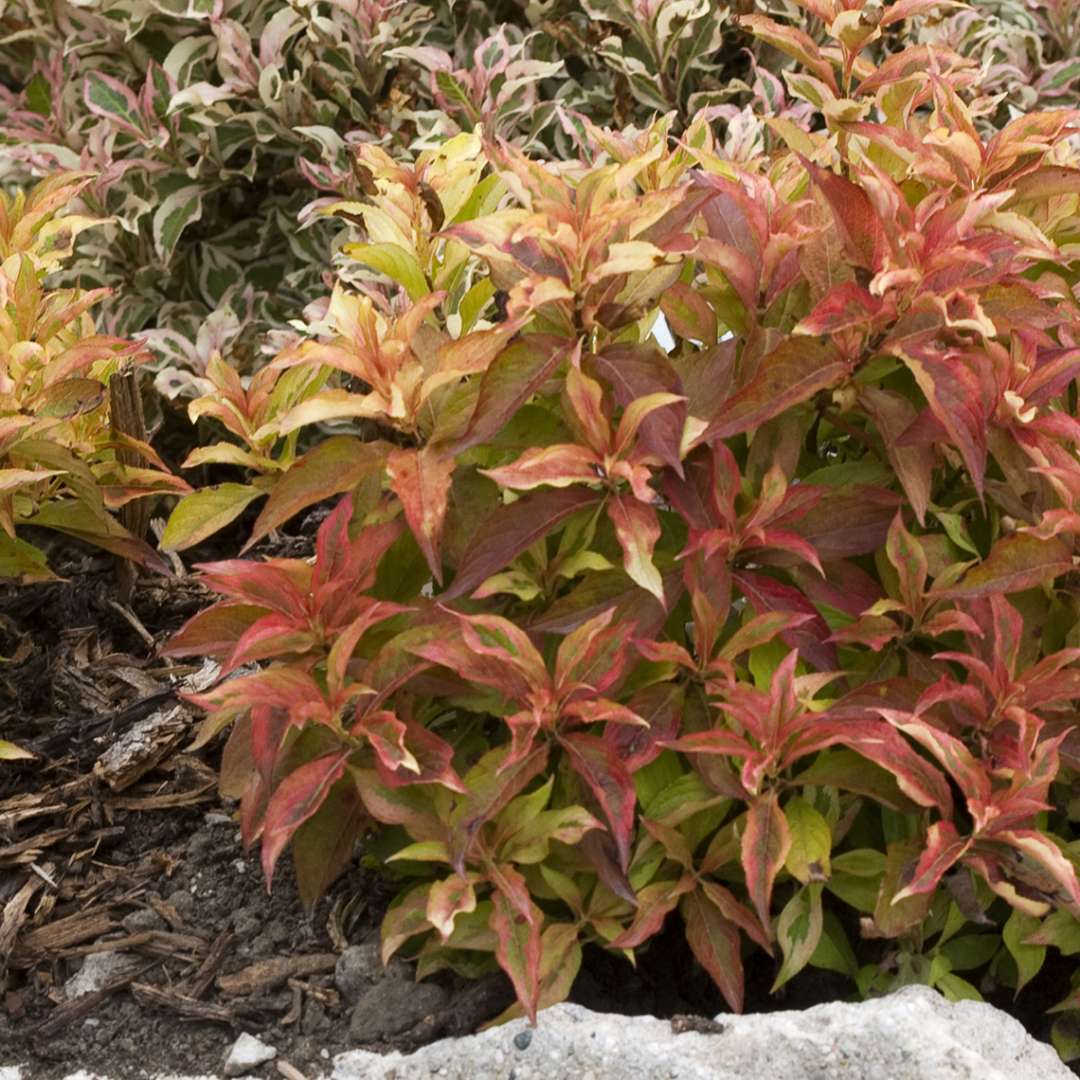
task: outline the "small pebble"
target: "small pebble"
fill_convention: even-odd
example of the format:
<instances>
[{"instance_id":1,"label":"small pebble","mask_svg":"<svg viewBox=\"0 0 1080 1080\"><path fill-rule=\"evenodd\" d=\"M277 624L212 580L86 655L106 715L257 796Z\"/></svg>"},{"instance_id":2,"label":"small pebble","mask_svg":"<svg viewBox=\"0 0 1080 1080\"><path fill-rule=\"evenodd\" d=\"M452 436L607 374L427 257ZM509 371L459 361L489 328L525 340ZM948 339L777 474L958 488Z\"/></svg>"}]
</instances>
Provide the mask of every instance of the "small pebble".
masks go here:
<instances>
[{"instance_id":1,"label":"small pebble","mask_svg":"<svg viewBox=\"0 0 1080 1080\"><path fill-rule=\"evenodd\" d=\"M532 1032L529 1030L524 1030L515 1035L513 1041L515 1046L518 1050L523 1051L527 1049L530 1045L532 1040Z\"/></svg>"},{"instance_id":2,"label":"small pebble","mask_svg":"<svg viewBox=\"0 0 1080 1080\"><path fill-rule=\"evenodd\" d=\"M134 910L121 920L121 924L128 933L133 934L149 931L164 930L168 927L166 922L157 912L150 908Z\"/></svg>"},{"instance_id":3,"label":"small pebble","mask_svg":"<svg viewBox=\"0 0 1080 1080\"><path fill-rule=\"evenodd\" d=\"M267 1044L247 1033L242 1033L231 1048L224 1064L224 1074L229 1077L240 1076L275 1058L277 1054L276 1048Z\"/></svg>"},{"instance_id":4,"label":"small pebble","mask_svg":"<svg viewBox=\"0 0 1080 1080\"><path fill-rule=\"evenodd\" d=\"M170 904L185 921L194 913L195 903L194 897L191 892L183 890L177 890L169 895L165 901Z\"/></svg>"}]
</instances>

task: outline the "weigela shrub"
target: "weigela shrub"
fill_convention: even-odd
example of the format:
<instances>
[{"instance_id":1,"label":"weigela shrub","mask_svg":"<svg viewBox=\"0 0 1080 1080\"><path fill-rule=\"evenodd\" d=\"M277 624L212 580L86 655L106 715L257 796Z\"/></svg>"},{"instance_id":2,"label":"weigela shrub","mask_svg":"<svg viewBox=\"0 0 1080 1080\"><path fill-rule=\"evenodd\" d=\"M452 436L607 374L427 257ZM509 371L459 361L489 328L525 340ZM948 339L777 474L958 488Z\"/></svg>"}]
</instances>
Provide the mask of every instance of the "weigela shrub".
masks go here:
<instances>
[{"instance_id":1,"label":"weigela shrub","mask_svg":"<svg viewBox=\"0 0 1080 1080\"><path fill-rule=\"evenodd\" d=\"M890 6L806 4L828 27L819 37L761 14L741 24L798 63L785 82L812 122L769 116L769 155L725 158L706 111L674 140L669 120L623 135L582 122L586 160L556 167L473 132L407 166L369 149L360 196L323 209L363 222L368 238L345 252L359 272L310 312L302 333L247 387L223 362L197 412L220 419L235 438L195 453L243 468L242 481L182 500L168 525L172 547L193 543L268 493L256 536L331 495L343 495L319 529L314 559L229 560L203 566L203 581L223 598L180 630L168 652L220 657L225 681L191 699L207 711L200 743L229 727L222 785L240 798L244 837L261 845L267 879L290 842L303 896L310 904L347 863L359 838L403 885L383 924L383 956L406 950L422 977L446 968L473 975L500 965L527 1015L568 995L588 943L634 956L677 911L692 950L735 1011L744 1005L744 963L772 963L776 990L809 965L849 974L862 994L920 980L956 999L1028 984L1052 947L1076 953L1080 904L1073 802L1080 644L1073 578L1080 492L1075 270L1080 182L1072 111L1030 113L988 137L975 122L967 68L923 45L874 61L882 33L931 5L905 0ZM1055 1036L1068 1055L1073 992Z\"/></svg>"},{"instance_id":2,"label":"weigela shrub","mask_svg":"<svg viewBox=\"0 0 1080 1080\"><path fill-rule=\"evenodd\" d=\"M51 577L42 552L15 532L25 524L60 531L137 562L163 566L160 556L119 521L115 513L135 500L166 491L186 491L188 484L171 475L149 445L119 424L109 408L111 379L146 357L138 343L96 333L90 310L109 290L49 289L45 278L70 256L77 233L97 223L89 217L62 213L90 180L81 174L61 174L11 198L0 196L0 577L28 581Z\"/></svg>"}]
</instances>

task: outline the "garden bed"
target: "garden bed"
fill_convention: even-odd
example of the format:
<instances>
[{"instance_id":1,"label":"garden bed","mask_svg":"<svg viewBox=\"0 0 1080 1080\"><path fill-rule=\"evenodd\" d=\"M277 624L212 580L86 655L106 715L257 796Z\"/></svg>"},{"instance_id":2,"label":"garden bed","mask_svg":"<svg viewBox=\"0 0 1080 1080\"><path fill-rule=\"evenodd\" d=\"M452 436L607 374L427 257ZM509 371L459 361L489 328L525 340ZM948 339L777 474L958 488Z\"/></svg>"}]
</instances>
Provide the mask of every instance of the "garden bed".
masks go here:
<instances>
[{"instance_id":1,"label":"garden bed","mask_svg":"<svg viewBox=\"0 0 1080 1080\"><path fill-rule=\"evenodd\" d=\"M176 705L175 690L198 673L198 665L177 665L158 658L144 635L160 643L206 600L202 589L190 577L140 579L129 609L114 604L112 566L100 555L60 563L67 580L8 591L0 599L3 652L14 661L3 669L0 727L40 754L39 762L13 763L0 774L0 957L7 953L8 979L0 1013L0 1064L29 1064L33 1080L53 1080L81 1067L113 1078L143 1075L151 1046L154 1071L217 1075L228 1047L245 1030L278 1049L278 1059L316 1076L336 1053L355 1047L408 1051L439 1037L472 1033L501 1012L514 998L509 981L499 973L475 985L446 974L435 977L435 1008L407 1015L378 979L395 979L354 948L351 964L337 965L347 947L378 941L379 926L393 892L378 872L362 865L363 852L308 916L303 910L289 865L283 865L268 894L256 854L243 851L232 802L219 797L216 780L222 740L191 754L181 744L132 786L115 793L93 773L95 762L137 724ZM674 1018L679 1030L702 1030L725 1007L719 991L693 960L680 927L671 924L640 957L636 970L620 957L591 948L570 1000L600 1011ZM747 1012L799 1008L851 996L848 979L811 970L781 994L768 996L775 965L765 959L747 969ZM1015 1004L1006 993L990 997L1040 1038L1048 1039L1047 1006L1060 999L1069 965L1051 961ZM86 964L104 972L104 988L69 998ZM277 538L274 550L304 555L311 539L302 534ZM387 1003L351 1027L357 993Z\"/></svg>"}]
</instances>

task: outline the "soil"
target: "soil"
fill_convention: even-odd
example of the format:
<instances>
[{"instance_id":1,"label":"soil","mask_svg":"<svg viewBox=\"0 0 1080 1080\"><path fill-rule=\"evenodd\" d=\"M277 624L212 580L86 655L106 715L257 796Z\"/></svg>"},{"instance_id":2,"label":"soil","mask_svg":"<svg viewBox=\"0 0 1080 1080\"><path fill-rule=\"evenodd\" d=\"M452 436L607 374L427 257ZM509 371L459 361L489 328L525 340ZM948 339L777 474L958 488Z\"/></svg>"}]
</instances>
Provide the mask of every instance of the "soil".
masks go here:
<instances>
[{"instance_id":1,"label":"soil","mask_svg":"<svg viewBox=\"0 0 1080 1080\"><path fill-rule=\"evenodd\" d=\"M146 773L115 792L95 767L103 752L144 721L176 709L176 691L200 676L200 666L169 663L156 656L156 647L209 598L191 577L140 580L128 607L115 601L114 567L104 555L79 551L60 564L64 581L0 591L0 734L36 752L36 761L0 764L0 1063L28 1066L31 1080L52 1080L79 1069L124 1079L157 1072L220 1075L227 1050L244 1031L277 1049L277 1059L251 1071L254 1076L314 1077L326 1073L331 1056L352 1047L410 1050L439 1037L472 1033L513 1001L509 982L500 974L471 985L448 973L414 985L402 960L383 970L377 958L378 927L391 895L380 876L357 861L308 915L299 902L286 856L267 893L256 854L242 850L232 803L219 797L214 779L222 744L187 753L195 718L180 711L184 733ZM685 1031L726 1009L717 990L691 957L679 928L670 924L633 967L616 955L589 948L571 1000L600 1011L669 1017ZM786 994L769 997L774 965L764 962L748 967L747 1010L799 1008L852 995L849 980L824 972L807 972ZM1048 1039L1047 1005L1062 998L1070 967L1049 961L1019 1001L993 1000L1020 1018L1038 1038ZM275 538L274 553L307 554L317 515L296 536ZM95 971L104 973L91 992L74 997L70 992Z\"/></svg>"}]
</instances>

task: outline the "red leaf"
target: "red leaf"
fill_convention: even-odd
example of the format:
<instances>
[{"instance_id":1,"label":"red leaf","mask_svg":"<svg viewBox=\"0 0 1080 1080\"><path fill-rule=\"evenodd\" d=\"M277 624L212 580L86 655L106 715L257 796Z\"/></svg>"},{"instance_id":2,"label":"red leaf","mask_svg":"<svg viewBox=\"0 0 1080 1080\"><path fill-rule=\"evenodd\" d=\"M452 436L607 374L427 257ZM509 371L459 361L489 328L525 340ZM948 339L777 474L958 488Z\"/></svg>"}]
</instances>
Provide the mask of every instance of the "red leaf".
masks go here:
<instances>
[{"instance_id":1,"label":"red leaf","mask_svg":"<svg viewBox=\"0 0 1080 1080\"><path fill-rule=\"evenodd\" d=\"M338 751L307 762L285 777L274 792L267 808L263 831L262 864L268 888L279 856L297 829L316 813L327 797L332 787L344 774L349 751Z\"/></svg>"},{"instance_id":2,"label":"red leaf","mask_svg":"<svg viewBox=\"0 0 1080 1080\"><path fill-rule=\"evenodd\" d=\"M774 350L761 359L757 373L750 382L721 406L719 414L695 441L695 445L727 438L759 427L768 420L809 399L822 390L833 387L847 375L848 368L838 348L832 342L796 337L786 339Z\"/></svg>"},{"instance_id":3,"label":"red leaf","mask_svg":"<svg viewBox=\"0 0 1080 1080\"><path fill-rule=\"evenodd\" d=\"M695 957L717 985L733 1012L741 1014L744 997L744 982L738 929L700 892L694 891L684 896L679 905L685 921L687 940Z\"/></svg>"},{"instance_id":4,"label":"red leaf","mask_svg":"<svg viewBox=\"0 0 1080 1080\"><path fill-rule=\"evenodd\" d=\"M555 669L555 685L562 690L577 684L585 685L597 694L604 694L622 678L628 665L629 640L622 628L611 625L616 609L610 608L572 630L561 642L556 654Z\"/></svg>"},{"instance_id":5,"label":"red leaf","mask_svg":"<svg viewBox=\"0 0 1080 1080\"><path fill-rule=\"evenodd\" d=\"M563 488L571 485L597 483L603 464L602 459L592 450L576 444L559 444L528 450L513 462L496 468L479 470L501 487L516 490L529 490L543 486Z\"/></svg>"},{"instance_id":6,"label":"red leaf","mask_svg":"<svg viewBox=\"0 0 1080 1080\"><path fill-rule=\"evenodd\" d=\"M716 344L718 330L716 313L697 291L682 281L677 281L660 296L660 307L672 331L682 338L699 342L706 347ZM638 396L645 391L639 391L633 396ZM673 386L662 387L671 390Z\"/></svg>"},{"instance_id":7,"label":"red leaf","mask_svg":"<svg viewBox=\"0 0 1080 1080\"><path fill-rule=\"evenodd\" d=\"M467 791L452 764L455 750L447 741L410 718L405 724L404 744L418 767L418 771L406 770L402 765L393 771L381 757L376 759L376 767L381 781L390 789L415 784L436 783L453 791L463 794Z\"/></svg>"},{"instance_id":8,"label":"red leaf","mask_svg":"<svg viewBox=\"0 0 1080 1080\"><path fill-rule=\"evenodd\" d=\"M296 460L286 473L277 478L268 498L253 527L251 535L241 551L245 552L272 530L282 525L305 508L330 497L354 489L368 476L381 472L386 456L386 445L378 442L364 442L351 436L334 436L319 444Z\"/></svg>"},{"instance_id":9,"label":"red leaf","mask_svg":"<svg viewBox=\"0 0 1080 1080\"><path fill-rule=\"evenodd\" d=\"M406 725L389 710L376 710L366 713L352 728L350 733L365 736L375 752L377 766L381 766L380 773L384 770L392 774L400 770L409 770L415 775L419 770L418 764L405 744Z\"/></svg>"},{"instance_id":10,"label":"red leaf","mask_svg":"<svg viewBox=\"0 0 1080 1080\"><path fill-rule=\"evenodd\" d=\"M374 583L378 562L401 532L401 525L397 520L363 528L354 540L349 538L349 527L353 512L352 496L346 496L323 522L316 535L316 560L312 578L311 590L319 597L318 604L323 607L329 600L322 592L335 592L343 588L350 598L371 588Z\"/></svg>"},{"instance_id":11,"label":"red leaf","mask_svg":"<svg viewBox=\"0 0 1080 1080\"><path fill-rule=\"evenodd\" d=\"M865 289L853 282L843 282L834 286L817 304L811 313L800 321L794 329L794 333L814 336L832 333L845 329L862 327L868 331L873 322L882 312L884 305L881 299L873 296Z\"/></svg>"},{"instance_id":12,"label":"red leaf","mask_svg":"<svg viewBox=\"0 0 1080 1080\"><path fill-rule=\"evenodd\" d=\"M884 226L865 191L856 184L844 177L815 165L805 158L800 159L831 208L836 225L851 264L875 273L881 269L884 255L888 248Z\"/></svg>"},{"instance_id":13,"label":"red leaf","mask_svg":"<svg viewBox=\"0 0 1080 1080\"><path fill-rule=\"evenodd\" d=\"M455 467L454 456L444 456L428 447L420 449L396 449L390 453L386 465L391 488L401 501L408 523L437 583L442 584L441 541L452 477Z\"/></svg>"},{"instance_id":14,"label":"red leaf","mask_svg":"<svg viewBox=\"0 0 1080 1080\"><path fill-rule=\"evenodd\" d=\"M543 924L543 913L529 900L530 919L521 913L512 901L500 890L496 889L492 895L493 906L489 923L497 938L496 959L511 981L518 999L531 1023L535 1024L539 1000L542 948L541 935Z\"/></svg>"},{"instance_id":15,"label":"red leaf","mask_svg":"<svg viewBox=\"0 0 1080 1080\"><path fill-rule=\"evenodd\" d=\"M821 52L817 44L807 33L795 27L782 24L764 15L749 14L738 16L737 24L777 49L796 60L834 91L838 90L831 63Z\"/></svg>"},{"instance_id":16,"label":"red leaf","mask_svg":"<svg viewBox=\"0 0 1080 1080\"><path fill-rule=\"evenodd\" d=\"M957 584L940 591L935 590L934 595L941 598L971 598L1018 592L1052 582L1059 576L1073 570L1073 561L1069 547L1057 538L1042 540L1029 533L1018 532L998 540L983 562L968 572Z\"/></svg>"},{"instance_id":17,"label":"red leaf","mask_svg":"<svg viewBox=\"0 0 1080 1080\"><path fill-rule=\"evenodd\" d=\"M568 417L575 426L581 442L596 454L603 455L610 451L612 434L608 411L605 407L603 387L594 379L583 374L576 363L570 363L564 383L564 395L570 407Z\"/></svg>"},{"instance_id":18,"label":"red leaf","mask_svg":"<svg viewBox=\"0 0 1080 1080\"><path fill-rule=\"evenodd\" d=\"M477 900L472 882L466 877L455 874L448 878L432 884L428 896L426 911L426 918L439 933L444 943L453 932L456 915L470 913L476 910Z\"/></svg>"},{"instance_id":19,"label":"red leaf","mask_svg":"<svg viewBox=\"0 0 1080 1080\"><path fill-rule=\"evenodd\" d=\"M799 590L764 575L739 570L734 577L735 583L759 615L771 612L783 612L808 616L807 620L799 625L780 631L781 639L790 647L798 649L800 656L818 670L834 670L838 664L835 646L829 642L830 632L828 625L814 606Z\"/></svg>"},{"instance_id":20,"label":"red leaf","mask_svg":"<svg viewBox=\"0 0 1080 1080\"><path fill-rule=\"evenodd\" d=\"M203 583L218 593L242 603L255 604L297 620L305 620L307 612L307 598L297 582L298 574L294 573L298 568L305 576L308 568L289 560L271 560L264 562L237 559L197 565Z\"/></svg>"},{"instance_id":21,"label":"red leaf","mask_svg":"<svg viewBox=\"0 0 1080 1080\"><path fill-rule=\"evenodd\" d=\"M932 446L925 444L905 445L900 443L900 437L916 420L917 412L914 406L900 394L874 387L860 387L858 400L879 430L889 458L920 525L924 524L926 511L930 502L932 473L935 463L935 453Z\"/></svg>"},{"instance_id":22,"label":"red leaf","mask_svg":"<svg viewBox=\"0 0 1080 1080\"><path fill-rule=\"evenodd\" d=\"M970 848L972 840L960 838L954 825L949 821L938 821L930 827L927 834L926 847L920 857L911 881L895 895L893 902L901 901L906 897L933 892L939 883L941 878Z\"/></svg>"},{"instance_id":23,"label":"red leaf","mask_svg":"<svg viewBox=\"0 0 1080 1080\"><path fill-rule=\"evenodd\" d=\"M599 505L600 495L584 487L577 487L538 491L497 509L476 528L476 539L459 566L452 584L444 594L444 599L452 599L469 593L495 573L503 569L536 541L555 529L575 512Z\"/></svg>"},{"instance_id":24,"label":"red leaf","mask_svg":"<svg viewBox=\"0 0 1080 1080\"><path fill-rule=\"evenodd\" d=\"M915 615L921 611L928 575L928 560L922 545L904 526L901 513L898 511L889 530L886 545L886 552L889 560L897 571L899 582L900 597L910 614Z\"/></svg>"},{"instance_id":25,"label":"red leaf","mask_svg":"<svg viewBox=\"0 0 1080 1080\"><path fill-rule=\"evenodd\" d=\"M505 898L517 914L531 924L535 922L538 915L543 916L533 903L528 885L522 874L513 866L507 863L492 863L488 869L489 880L497 892Z\"/></svg>"},{"instance_id":26,"label":"red leaf","mask_svg":"<svg viewBox=\"0 0 1080 1080\"><path fill-rule=\"evenodd\" d=\"M789 828L775 792L766 792L749 804L741 845L741 858L749 894L762 926L766 928L771 926L771 897L775 879L787 856L791 841Z\"/></svg>"},{"instance_id":27,"label":"red leaf","mask_svg":"<svg viewBox=\"0 0 1080 1080\"><path fill-rule=\"evenodd\" d=\"M270 613L253 623L239 638L228 660L221 669L221 674L226 675L242 665L268 659L300 654L310 651L317 642L305 619L302 623L277 613Z\"/></svg>"},{"instance_id":28,"label":"red leaf","mask_svg":"<svg viewBox=\"0 0 1080 1080\"><path fill-rule=\"evenodd\" d=\"M787 526L813 546L819 559L823 562L869 554L879 549L886 537L889 525L899 501L895 494L883 488L861 485L824 489L814 504L799 520Z\"/></svg>"},{"instance_id":29,"label":"red leaf","mask_svg":"<svg viewBox=\"0 0 1080 1080\"><path fill-rule=\"evenodd\" d=\"M243 633L266 611L264 607L239 603L218 603L200 612L187 621L158 652L163 656L199 655L217 657L227 656Z\"/></svg>"},{"instance_id":30,"label":"red leaf","mask_svg":"<svg viewBox=\"0 0 1080 1080\"><path fill-rule=\"evenodd\" d=\"M655 393L667 392L678 395L683 393L681 380L667 356L657 347L647 344L624 344L605 347L596 357L596 369L612 386L616 402L625 409L633 401ZM638 437L639 444L681 476L682 466L680 458L683 429L687 411L686 402L676 402L657 410L643 420ZM715 342L715 315L712 342Z\"/></svg>"},{"instance_id":31,"label":"red leaf","mask_svg":"<svg viewBox=\"0 0 1080 1080\"><path fill-rule=\"evenodd\" d=\"M288 712L293 723L299 725L309 720L319 723L327 723L330 717L327 703L319 687L308 673L294 666L276 665L250 675L230 679L211 690L200 694L183 693L182 697L198 707L211 712L222 712L228 716L244 714L263 705ZM195 749L206 741L201 736L190 749Z\"/></svg>"},{"instance_id":32,"label":"red leaf","mask_svg":"<svg viewBox=\"0 0 1080 1080\"><path fill-rule=\"evenodd\" d=\"M448 453L459 454L469 448L488 441L499 431L524 403L534 396L542 385L574 351L564 338L543 334L529 334L506 348L490 365L481 377L479 395L465 435L443 449Z\"/></svg>"},{"instance_id":33,"label":"red leaf","mask_svg":"<svg viewBox=\"0 0 1080 1080\"><path fill-rule=\"evenodd\" d=\"M631 493L613 496L607 503L607 510L624 555L624 568L630 578L657 598L659 602L664 603L663 580L653 561L653 552L661 534L660 523L655 509L639 501Z\"/></svg>"},{"instance_id":34,"label":"red leaf","mask_svg":"<svg viewBox=\"0 0 1080 1080\"><path fill-rule=\"evenodd\" d=\"M1002 832L993 836L994 840L1007 844L1023 857L1036 864L1040 871L1056 883L1075 911L1080 905L1080 885L1074 865L1061 849L1047 836L1035 830L1022 829Z\"/></svg>"},{"instance_id":35,"label":"red leaf","mask_svg":"<svg viewBox=\"0 0 1080 1080\"><path fill-rule=\"evenodd\" d=\"M736 925L771 956L773 951L768 932L760 924L752 911L734 897L730 890L712 880L703 879L700 884L704 893L724 917Z\"/></svg>"},{"instance_id":36,"label":"red leaf","mask_svg":"<svg viewBox=\"0 0 1080 1080\"><path fill-rule=\"evenodd\" d=\"M629 864L630 844L634 827L636 796L632 775L625 765L599 736L576 733L561 737L560 744L568 753L572 767L586 782L599 803L609 824L610 832L615 843L621 868L625 872Z\"/></svg>"},{"instance_id":37,"label":"red leaf","mask_svg":"<svg viewBox=\"0 0 1080 1080\"><path fill-rule=\"evenodd\" d=\"M318 900L351 863L358 842L369 820L352 777L345 777L332 787L318 811L295 832L293 847L293 859L300 898L309 914Z\"/></svg>"},{"instance_id":38,"label":"red leaf","mask_svg":"<svg viewBox=\"0 0 1080 1080\"><path fill-rule=\"evenodd\" d=\"M662 744L677 737L682 719L686 693L678 683L659 683L642 689L627 702L630 709L648 723L648 727L617 724L606 725L603 734L604 740L629 771L634 773L655 759L663 750Z\"/></svg>"},{"instance_id":39,"label":"red leaf","mask_svg":"<svg viewBox=\"0 0 1080 1080\"><path fill-rule=\"evenodd\" d=\"M912 372L929 405L931 412L944 428L951 442L960 452L977 492L982 496L987 454L986 440L989 423L983 404L984 392L975 365L984 364L986 359L978 355L969 364L962 355L942 352L939 347L908 342L894 350Z\"/></svg>"},{"instance_id":40,"label":"red leaf","mask_svg":"<svg viewBox=\"0 0 1080 1080\"><path fill-rule=\"evenodd\" d=\"M635 949L659 932L668 914L678 906L680 897L695 887L696 883L692 875L685 875L678 881L653 882L639 890L636 898L637 906L631 925L608 944L611 949Z\"/></svg>"},{"instance_id":41,"label":"red leaf","mask_svg":"<svg viewBox=\"0 0 1080 1080\"><path fill-rule=\"evenodd\" d=\"M787 745L785 757L793 762L831 746L842 745L854 750L860 756L887 770L894 777L902 792L917 805L936 808L946 815L952 813L952 798L949 784L941 773L921 756L913 751L901 736L886 724L875 719L831 719L827 716L816 717L813 725Z\"/></svg>"}]
</instances>

